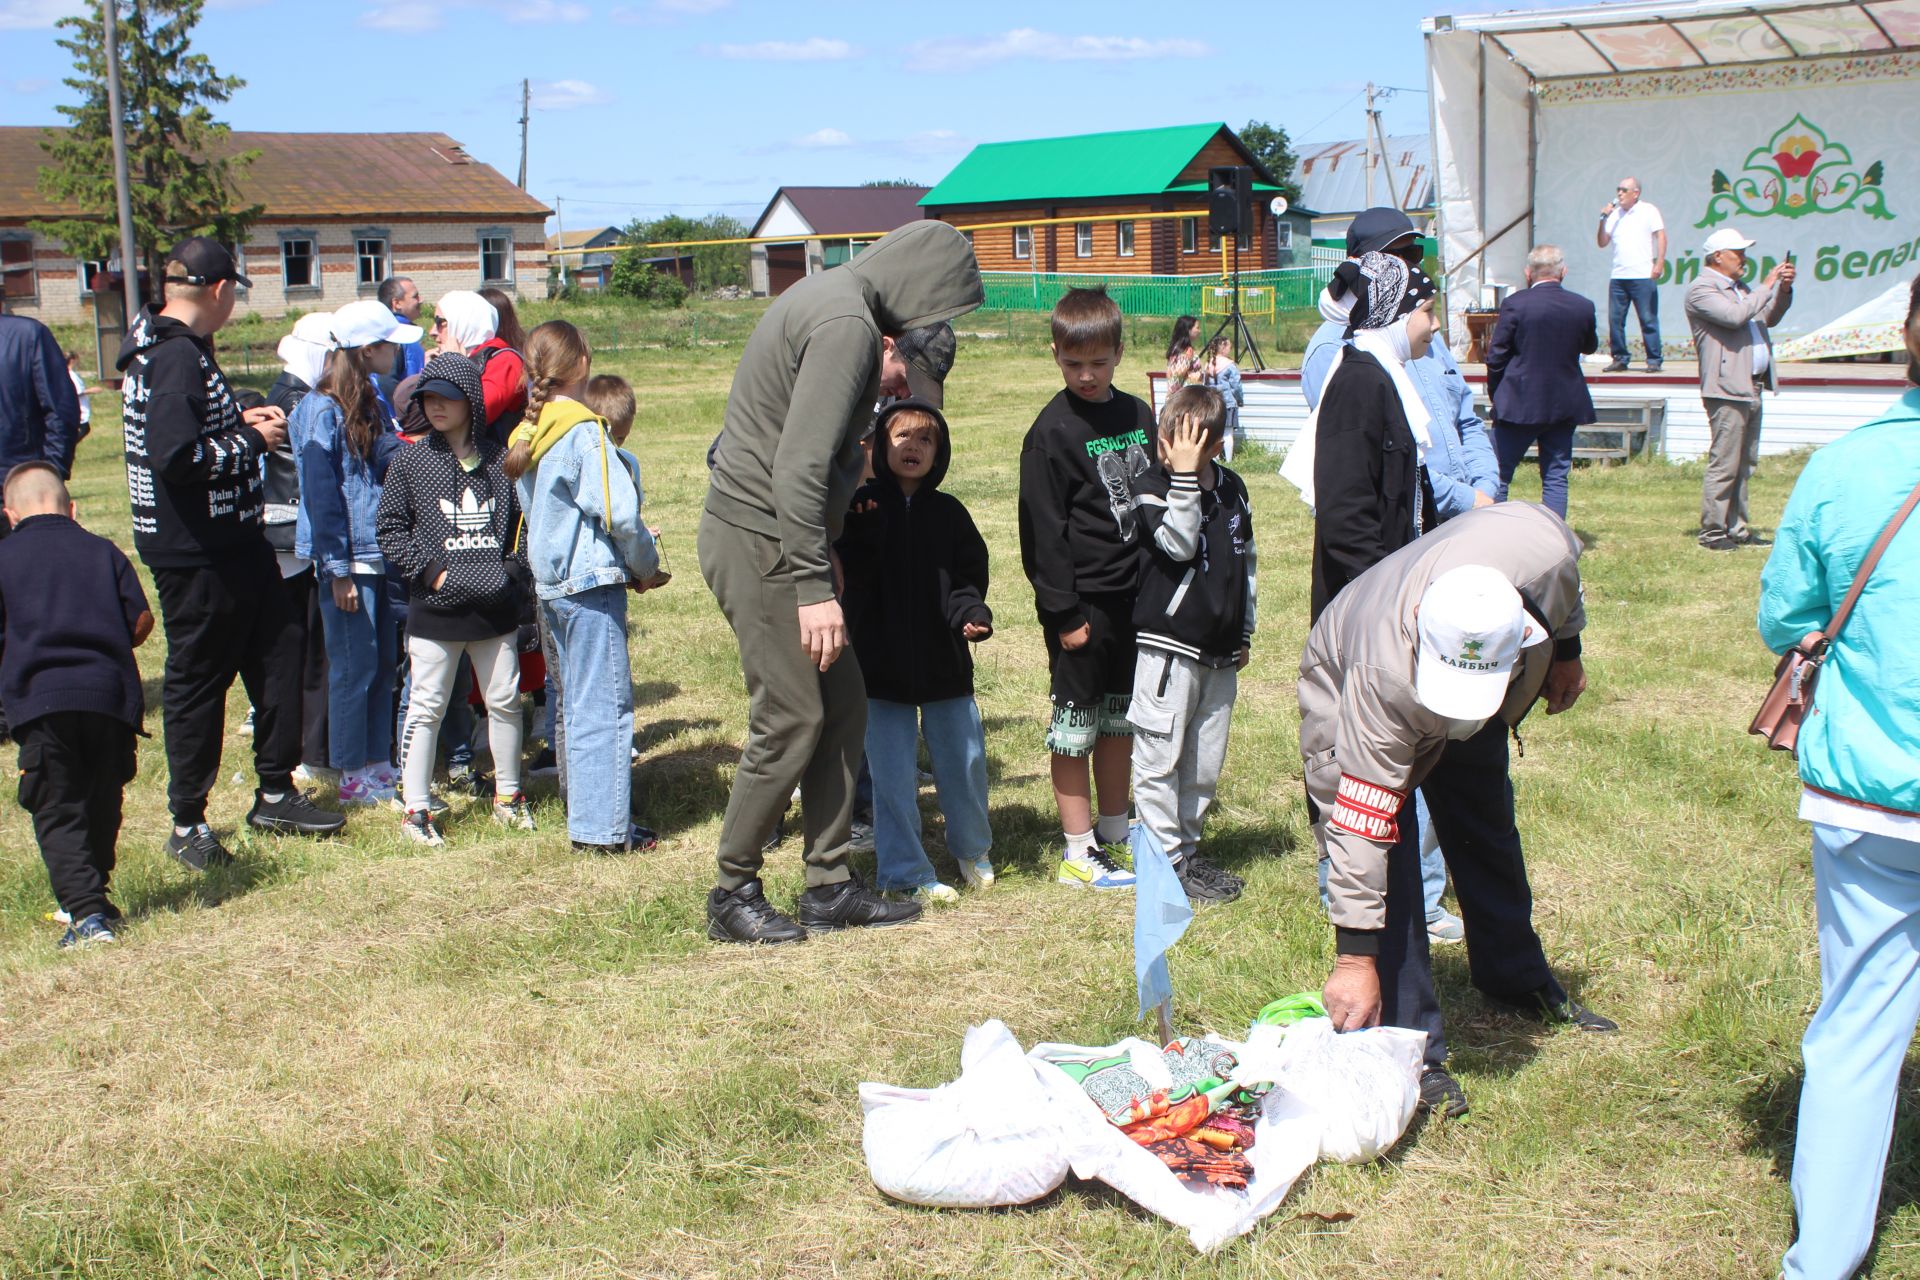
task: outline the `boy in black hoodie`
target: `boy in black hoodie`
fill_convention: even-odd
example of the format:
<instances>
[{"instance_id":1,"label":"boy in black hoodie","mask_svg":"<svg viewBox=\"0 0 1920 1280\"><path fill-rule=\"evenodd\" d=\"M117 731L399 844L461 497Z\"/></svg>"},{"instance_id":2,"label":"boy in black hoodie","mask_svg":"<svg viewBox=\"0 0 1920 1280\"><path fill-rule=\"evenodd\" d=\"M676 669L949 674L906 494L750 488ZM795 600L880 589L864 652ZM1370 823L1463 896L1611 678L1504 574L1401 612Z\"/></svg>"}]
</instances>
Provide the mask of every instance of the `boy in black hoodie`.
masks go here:
<instances>
[{"instance_id":1,"label":"boy in black hoodie","mask_svg":"<svg viewBox=\"0 0 1920 1280\"><path fill-rule=\"evenodd\" d=\"M173 826L166 851L193 870L233 861L206 822L207 798L219 769L227 694L237 674L256 710L254 749L259 789L246 821L256 828L284 833L329 834L344 826L345 816L320 810L295 789L291 774L299 763L302 647L273 552L264 534L262 458L286 439L285 413L268 405L242 411L215 358L211 338L233 314L235 285L247 285L226 248L206 237L191 237L172 248L164 266L163 307L141 313L126 336L116 365L124 374L124 441L135 549L152 571L168 646L162 700Z\"/></svg>"},{"instance_id":2,"label":"boy in black hoodie","mask_svg":"<svg viewBox=\"0 0 1920 1280\"><path fill-rule=\"evenodd\" d=\"M973 694L971 645L992 635L992 615L985 602L988 579L988 548L960 500L937 489L950 464L951 445L946 421L929 401L906 397L881 409L872 438L873 480L856 493L837 548L845 574L844 607L868 697L866 751L873 777L877 890L919 902L951 904L959 895L939 879L920 842L916 741L925 733L949 847L964 880L975 888L992 885L984 728Z\"/></svg>"},{"instance_id":3,"label":"boy in black hoodie","mask_svg":"<svg viewBox=\"0 0 1920 1280\"><path fill-rule=\"evenodd\" d=\"M1134 876L1121 862L1129 835L1127 788L1131 727L1127 717L1136 661L1132 619L1139 580L1139 531L1135 484L1154 464L1156 436L1151 410L1144 402L1111 386L1124 347L1121 309L1101 290L1075 289L1064 295L1052 314L1053 354L1067 385L1038 415L1024 442L1020 463L1019 528L1023 566L1031 582L1049 656L1053 713L1046 741L1065 845L1056 880L1063 884L1104 889L1132 889Z\"/></svg>"},{"instance_id":4,"label":"boy in black hoodie","mask_svg":"<svg viewBox=\"0 0 1920 1280\"><path fill-rule=\"evenodd\" d=\"M1140 588L1133 617L1139 648L1130 716L1133 725L1132 782L1141 823L1167 853L1190 899L1227 902L1240 896L1241 881L1202 859L1196 851L1205 814L1214 797L1225 754L1238 670L1247 664L1255 621L1255 554L1251 513L1244 481L1215 461L1224 449L1227 408L1221 393L1207 386L1188 386L1171 393L1160 421L1160 464L1139 478L1137 502L1145 546Z\"/></svg>"}]
</instances>

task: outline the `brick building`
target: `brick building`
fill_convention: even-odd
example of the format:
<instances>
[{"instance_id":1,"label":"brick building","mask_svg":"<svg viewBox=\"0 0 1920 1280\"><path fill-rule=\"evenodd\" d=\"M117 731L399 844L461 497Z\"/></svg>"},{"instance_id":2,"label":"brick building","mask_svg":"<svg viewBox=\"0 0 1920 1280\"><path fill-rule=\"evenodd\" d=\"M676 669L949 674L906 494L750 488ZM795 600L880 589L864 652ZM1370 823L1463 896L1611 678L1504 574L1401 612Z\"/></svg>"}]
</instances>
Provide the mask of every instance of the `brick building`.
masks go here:
<instances>
[{"instance_id":1,"label":"brick building","mask_svg":"<svg viewBox=\"0 0 1920 1280\"><path fill-rule=\"evenodd\" d=\"M489 166L471 159L453 139L438 133L357 134L235 132L229 135L234 152L259 151L237 181L239 202L265 206L238 253L252 287L241 291L238 311L277 316L293 311L327 310L372 294L391 275L411 276L429 301L446 291L494 285L524 297L547 297L546 222L551 210ZM73 210L39 193L35 177L47 158L39 143L52 129L0 126L0 283L7 311L57 323L86 321L93 315L89 282L100 264L78 262L65 247L31 230L31 221L71 216Z\"/></svg>"}]
</instances>

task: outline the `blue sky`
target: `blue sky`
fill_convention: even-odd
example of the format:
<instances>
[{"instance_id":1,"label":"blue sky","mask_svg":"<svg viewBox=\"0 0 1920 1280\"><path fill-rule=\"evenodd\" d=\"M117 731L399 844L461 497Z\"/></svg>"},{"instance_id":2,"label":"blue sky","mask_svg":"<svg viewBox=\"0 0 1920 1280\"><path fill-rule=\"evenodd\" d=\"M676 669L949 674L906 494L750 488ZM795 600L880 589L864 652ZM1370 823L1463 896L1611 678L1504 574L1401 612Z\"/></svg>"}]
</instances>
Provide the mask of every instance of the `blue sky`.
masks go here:
<instances>
[{"instance_id":1,"label":"blue sky","mask_svg":"<svg viewBox=\"0 0 1920 1280\"><path fill-rule=\"evenodd\" d=\"M438 130L511 178L517 169L519 78L533 81L529 189L549 203L560 196L569 227L623 222L634 215L721 210L751 222L779 184L847 184L894 176L935 183L976 142L1206 121L1262 119L1286 127L1297 142L1360 137L1366 81L1416 91L1426 86L1419 19L1435 12L1484 12L1494 4L1437 0L1369 0L1341 5L1253 0L1214 6L1107 0L1102 3L775 3L770 0L341 0L209 0L195 42L220 71L249 81L220 114L235 129L302 131ZM76 0L0 0L0 124L59 123L69 62L51 26ZM1383 102L1388 132L1426 132L1427 95L1403 90Z\"/></svg>"}]
</instances>

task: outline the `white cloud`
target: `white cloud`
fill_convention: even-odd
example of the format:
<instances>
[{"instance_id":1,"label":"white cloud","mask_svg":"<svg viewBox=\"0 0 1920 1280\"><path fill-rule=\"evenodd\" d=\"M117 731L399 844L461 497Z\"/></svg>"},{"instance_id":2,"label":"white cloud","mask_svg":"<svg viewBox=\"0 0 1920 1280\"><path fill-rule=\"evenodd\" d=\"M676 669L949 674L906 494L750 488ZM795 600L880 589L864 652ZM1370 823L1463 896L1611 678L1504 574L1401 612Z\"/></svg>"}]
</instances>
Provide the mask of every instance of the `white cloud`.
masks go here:
<instances>
[{"instance_id":1,"label":"white cloud","mask_svg":"<svg viewBox=\"0 0 1920 1280\"><path fill-rule=\"evenodd\" d=\"M987 64L1015 60L1055 62L1078 61L1129 61L1210 56L1214 51L1205 42L1191 39L1082 35L1074 36L1021 28L982 38L954 37L916 42L908 51L907 67L925 71L964 71Z\"/></svg>"},{"instance_id":2,"label":"white cloud","mask_svg":"<svg viewBox=\"0 0 1920 1280\"><path fill-rule=\"evenodd\" d=\"M12 81L7 86L12 93L22 96L32 96L42 93L52 85L53 81L43 78L34 78Z\"/></svg>"},{"instance_id":3,"label":"white cloud","mask_svg":"<svg viewBox=\"0 0 1920 1280\"><path fill-rule=\"evenodd\" d=\"M505 21L516 25L536 24L549 25L558 23L575 24L586 22L592 16L586 5L565 0L509 0L508 3L486 6L495 9Z\"/></svg>"},{"instance_id":4,"label":"white cloud","mask_svg":"<svg viewBox=\"0 0 1920 1280\"><path fill-rule=\"evenodd\" d=\"M422 0L396 0L396 2L374 6L362 13L358 21L360 26L376 30L407 34L415 34L437 30L442 24L441 6Z\"/></svg>"},{"instance_id":5,"label":"white cloud","mask_svg":"<svg viewBox=\"0 0 1920 1280\"><path fill-rule=\"evenodd\" d=\"M847 147L853 145L853 140L846 132L830 127L824 127L793 140L793 146L812 149Z\"/></svg>"},{"instance_id":6,"label":"white cloud","mask_svg":"<svg viewBox=\"0 0 1920 1280\"><path fill-rule=\"evenodd\" d=\"M720 12L732 7L735 0L652 0L644 5L619 4L609 9L608 16L615 23L631 26L657 26L671 24L685 18L698 17Z\"/></svg>"},{"instance_id":7,"label":"white cloud","mask_svg":"<svg viewBox=\"0 0 1920 1280\"><path fill-rule=\"evenodd\" d=\"M0 0L0 30L36 30L53 28L60 18L78 14L88 7L83 0Z\"/></svg>"},{"instance_id":8,"label":"white cloud","mask_svg":"<svg viewBox=\"0 0 1920 1280\"><path fill-rule=\"evenodd\" d=\"M613 100L608 92L589 82L575 79L564 79L555 81L534 82L531 87L531 106L544 110L565 110L605 104Z\"/></svg>"},{"instance_id":9,"label":"white cloud","mask_svg":"<svg viewBox=\"0 0 1920 1280\"><path fill-rule=\"evenodd\" d=\"M720 57L735 60L777 61L802 61L807 62L844 60L857 56L859 51L844 40L815 36L802 41L762 41L750 44L721 44L710 50Z\"/></svg>"}]
</instances>

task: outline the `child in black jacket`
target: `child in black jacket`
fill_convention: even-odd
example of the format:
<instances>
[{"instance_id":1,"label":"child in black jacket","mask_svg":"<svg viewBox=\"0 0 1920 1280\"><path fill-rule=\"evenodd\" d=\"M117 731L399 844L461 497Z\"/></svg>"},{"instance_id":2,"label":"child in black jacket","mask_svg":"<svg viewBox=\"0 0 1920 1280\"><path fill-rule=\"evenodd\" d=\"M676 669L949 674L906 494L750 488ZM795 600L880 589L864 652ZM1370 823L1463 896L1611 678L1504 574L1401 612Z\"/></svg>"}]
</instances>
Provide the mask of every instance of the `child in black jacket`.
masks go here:
<instances>
[{"instance_id":1,"label":"child in black jacket","mask_svg":"<svg viewBox=\"0 0 1920 1280\"><path fill-rule=\"evenodd\" d=\"M1136 489L1145 551L1134 620L1139 649L1130 715L1134 728L1132 784L1140 821L1167 853L1190 899L1225 901L1239 897L1242 882L1202 859L1196 851L1205 814L1212 801L1223 764L1239 669L1247 664L1255 621L1255 555L1251 513L1244 481L1214 461L1224 449L1227 409L1221 393L1209 387L1189 386L1171 394L1161 414L1159 464L1141 477Z\"/></svg>"},{"instance_id":2,"label":"child in black jacket","mask_svg":"<svg viewBox=\"0 0 1920 1280\"><path fill-rule=\"evenodd\" d=\"M984 728L973 694L971 645L992 635L992 615L986 604L988 550L963 503L938 489L952 457L947 423L931 402L909 397L882 408L873 436L873 480L857 492L837 548L845 571L845 613L868 693L866 750L873 778L877 890L925 903L953 903L956 889L940 881L922 846L917 798L917 739L922 733L929 749L949 851L968 885L985 888L993 883Z\"/></svg>"},{"instance_id":3,"label":"child in black jacket","mask_svg":"<svg viewBox=\"0 0 1920 1280\"><path fill-rule=\"evenodd\" d=\"M30 811L52 889L69 925L60 947L113 941L120 913L108 896L122 814L123 787L135 775L136 741L144 711L143 690L132 650L150 634L154 619L132 563L110 542L78 526L67 490L52 463L30 462L13 468L5 482L4 507L14 529L0 545L0 692L20 748L19 801Z\"/></svg>"},{"instance_id":4,"label":"child in black jacket","mask_svg":"<svg viewBox=\"0 0 1920 1280\"><path fill-rule=\"evenodd\" d=\"M403 448L390 464L376 519L377 538L387 565L396 567L409 586L407 652L411 670L411 690L401 744L405 835L416 842L437 846L442 841L433 824L429 790L438 731L463 653L469 658L486 700L495 773L494 820L512 829L533 830L531 811L520 785L522 727L518 699L517 632L529 605L524 551L514 546L520 511L514 487L502 471L503 449L474 424L486 424L479 370L466 356L437 355L424 366L415 396L433 430L425 439Z\"/></svg>"}]
</instances>

